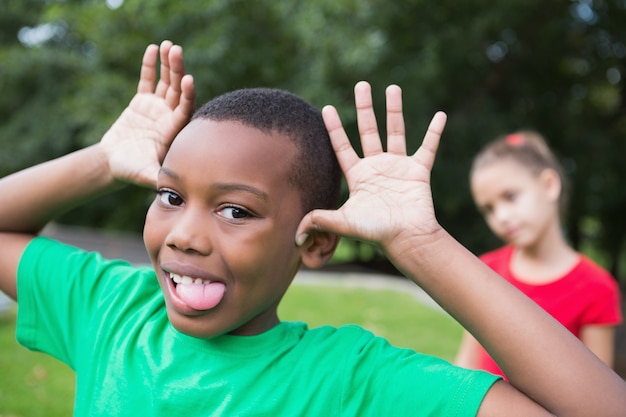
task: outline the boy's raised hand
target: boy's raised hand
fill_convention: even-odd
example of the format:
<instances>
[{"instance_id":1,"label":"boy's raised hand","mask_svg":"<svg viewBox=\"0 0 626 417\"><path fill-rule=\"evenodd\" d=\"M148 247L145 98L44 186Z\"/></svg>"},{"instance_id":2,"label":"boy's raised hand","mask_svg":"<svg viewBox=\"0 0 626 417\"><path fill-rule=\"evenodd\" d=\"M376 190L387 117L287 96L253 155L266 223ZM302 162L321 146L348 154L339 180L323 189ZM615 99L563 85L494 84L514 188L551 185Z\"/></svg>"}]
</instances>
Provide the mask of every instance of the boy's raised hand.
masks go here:
<instances>
[{"instance_id":1,"label":"boy's raised hand","mask_svg":"<svg viewBox=\"0 0 626 417\"><path fill-rule=\"evenodd\" d=\"M195 109L195 93L192 75L185 75L182 48L169 41L163 41L160 46L149 45L144 53L137 92L128 106L104 136L100 143L106 155L112 175L119 180L147 186L154 186L160 165L173 139L189 120ZM160 54L160 80L156 83L157 71L157 58Z\"/></svg>"},{"instance_id":2,"label":"boy's raised hand","mask_svg":"<svg viewBox=\"0 0 626 417\"><path fill-rule=\"evenodd\" d=\"M362 81L355 88L358 125L364 155L361 159L351 146L335 109L331 107L324 108L323 115L336 154L347 181L350 193L349 199L337 210L313 210L305 216L298 227L296 244L304 245L310 232L323 231L378 243L392 263L406 276L422 288L443 308L482 343L509 377L511 384L498 380L483 399L477 416L482 416L624 416L626 408L626 386L623 380L607 367L570 333L543 310L494 272L445 231L436 220L432 199L430 176L440 138L446 119L445 113L437 113L432 120L421 146L415 154L407 157L400 89L396 85L387 88L387 152L383 151L373 111L370 86Z\"/></svg>"},{"instance_id":3,"label":"boy's raised hand","mask_svg":"<svg viewBox=\"0 0 626 417\"><path fill-rule=\"evenodd\" d=\"M407 233L427 236L440 229L434 213L430 183L430 175L440 137L446 123L446 115L440 111L433 117L422 144L415 154L407 157L401 91L397 85L389 86L386 91L387 109L387 152L383 151L383 146L378 130L372 102L370 84L360 81L355 87L355 99L359 132L364 156L360 158L351 145L335 108L331 106L325 107L322 112L337 158L346 178L350 194L349 198L342 207L335 211L315 210L306 215L299 227L297 243L302 244L309 230L323 230L341 235L379 243L385 248L386 244Z\"/></svg>"},{"instance_id":4,"label":"boy's raised hand","mask_svg":"<svg viewBox=\"0 0 626 417\"><path fill-rule=\"evenodd\" d=\"M137 93L128 106L98 144L81 149L64 156L15 173L0 179L0 193L12 202L0 207L0 243L3 249L0 253L0 289L13 298L17 296L16 283L17 265L28 242L50 221L62 213L100 194L111 191L125 181L154 187L160 165L173 139L189 120L194 110L194 89L192 77L185 74L181 48L165 40L160 46L149 45L144 54ZM157 71L156 64L160 48L160 80L156 83Z\"/></svg>"}]
</instances>

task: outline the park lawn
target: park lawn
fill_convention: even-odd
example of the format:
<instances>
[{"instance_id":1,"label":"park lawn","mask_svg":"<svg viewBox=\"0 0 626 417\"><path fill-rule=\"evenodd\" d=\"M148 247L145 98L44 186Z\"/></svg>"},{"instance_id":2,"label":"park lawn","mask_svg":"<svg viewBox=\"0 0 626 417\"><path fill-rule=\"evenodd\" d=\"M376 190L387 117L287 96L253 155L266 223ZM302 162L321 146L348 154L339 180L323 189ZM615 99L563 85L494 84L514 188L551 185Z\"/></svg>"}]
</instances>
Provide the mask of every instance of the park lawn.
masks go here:
<instances>
[{"instance_id":1,"label":"park lawn","mask_svg":"<svg viewBox=\"0 0 626 417\"><path fill-rule=\"evenodd\" d=\"M74 391L74 375L68 366L49 356L38 352L32 352L17 344L15 340L15 318L14 313L0 317L0 375L0 417L52 417L71 416Z\"/></svg>"},{"instance_id":2,"label":"park lawn","mask_svg":"<svg viewBox=\"0 0 626 417\"><path fill-rule=\"evenodd\" d=\"M444 313L421 304L410 295L393 290L380 290L334 286L317 286L294 284L287 293L279 309L280 319L288 321L306 321L311 328L326 324L337 326L345 324L358 324L389 340L392 344L439 356L449 360L453 358L463 330L456 322ZM0 417L58 417L71 415L74 391L74 374L67 366L46 355L28 351L15 342L15 325L14 314L8 316L0 319L0 406Z\"/></svg>"},{"instance_id":3,"label":"park lawn","mask_svg":"<svg viewBox=\"0 0 626 417\"><path fill-rule=\"evenodd\" d=\"M434 309L419 302L412 295L393 290L380 290L335 286L300 285L294 284L289 289L279 308L279 315L282 320L292 321L299 320L308 323L311 328L327 324L335 326L346 324L357 324L388 340L395 346L411 348L420 352L434 355L452 361L458 348L462 333L462 327L447 314L438 309Z\"/></svg>"}]
</instances>

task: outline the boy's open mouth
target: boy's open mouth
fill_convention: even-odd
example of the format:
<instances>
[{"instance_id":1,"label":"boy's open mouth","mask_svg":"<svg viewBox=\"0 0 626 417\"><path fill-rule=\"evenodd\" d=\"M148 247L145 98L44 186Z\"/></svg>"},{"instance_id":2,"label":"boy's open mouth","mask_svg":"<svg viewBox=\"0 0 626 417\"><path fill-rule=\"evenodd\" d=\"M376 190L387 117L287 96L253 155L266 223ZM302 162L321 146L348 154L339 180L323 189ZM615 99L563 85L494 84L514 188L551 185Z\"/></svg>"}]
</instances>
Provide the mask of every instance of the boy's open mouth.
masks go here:
<instances>
[{"instance_id":1,"label":"boy's open mouth","mask_svg":"<svg viewBox=\"0 0 626 417\"><path fill-rule=\"evenodd\" d=\"M207 285L211 283L212 282L208 280L204 280L200 278L192 278L188 276L183 276L173 273L170 272L170 278L174 283L175 287L179 284L187 285L194 284L198 284Z\"/></svg>"},{"instance_id":2,"label":"boy's open mouth","mask_svg":"<svg viewBox=\"0 0 626 417\"><path fill-rule=\"evenodd\" d=\"M225 287L224 283L186 276L181 275L169 272L169 277L173 282L178 296L189 306L196 310L208 310L214 308L223 298L225 291Z\"/></svg>"}]
</instances>

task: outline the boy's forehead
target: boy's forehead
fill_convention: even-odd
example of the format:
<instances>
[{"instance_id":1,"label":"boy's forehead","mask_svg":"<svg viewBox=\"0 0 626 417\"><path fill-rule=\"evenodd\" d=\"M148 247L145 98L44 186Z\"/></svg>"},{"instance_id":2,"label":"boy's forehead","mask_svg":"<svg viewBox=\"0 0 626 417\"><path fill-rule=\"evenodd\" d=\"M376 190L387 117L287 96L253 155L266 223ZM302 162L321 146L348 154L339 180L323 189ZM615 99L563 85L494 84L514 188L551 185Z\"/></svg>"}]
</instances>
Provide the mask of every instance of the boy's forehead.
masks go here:
<instances>
[{"instance_id":1,"label":"boy's forehead","mask_svg":"<svg viewBox=\"0 0 626 417\"><path fill-rule=\"evenodd\" d=\"M184 127L175 139L174 143L182 137L188 138L199 141L230 141L238 139L243 139L247 141L249 146L258 146L263 147L282 146L285 142L290 143L295 146L295 144L287 135L275 130L267 130L254 127L237 120L194 119ZM276 140L267 141L268 137Z\"/></svg>"},{"instance_id":2,"label":"boy's forehead","mask_svg":"<svg viewBox=\"0 0 626 417\"><path fill-rule=\"evenodd\" d=\"M275 131L268 132L248 126L238 121L217 121L209 119L195 119L190 122L178 135L172 144L163 164L166 168L172 162L192 164L196 167L205 167L209 162L214 163L236 165L251 172L262 170L264 174L281 171L283 175L292 168L296 153L295 143L285 135Z\"/></svg>"}]
</instances>

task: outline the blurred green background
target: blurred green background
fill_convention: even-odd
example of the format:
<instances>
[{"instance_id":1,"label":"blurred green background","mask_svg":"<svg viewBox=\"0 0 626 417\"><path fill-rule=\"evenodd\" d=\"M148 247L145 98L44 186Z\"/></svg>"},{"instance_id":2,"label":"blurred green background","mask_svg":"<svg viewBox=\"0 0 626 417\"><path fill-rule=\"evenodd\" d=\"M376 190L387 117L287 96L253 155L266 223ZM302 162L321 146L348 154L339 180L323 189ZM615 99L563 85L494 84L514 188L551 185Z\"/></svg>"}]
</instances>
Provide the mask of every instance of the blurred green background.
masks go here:
<instances>
[{"instance_id":1,"label":"blurred green background","mask_svg":"<svg viewBox=\"0 0 626 417\"><path fill-rule=\"evenodd\" d=\"M472 204L467 184L467 174L472 155L486 142L500 134L526 127L542 132L561 159L572 182L572 197L565 229L574 246L592 256L621 279L625 275L620 268L626 231L626 194L621 188L626 179L626 114L625 110L626 2L614 0L475 0L466 2L410 0L391 2L384 0L280 0L266 1L216 0L2 0L0 10L0 176L97 141L131 98L136 87L142 53L147 44L169 39L184 46L188 72L195 76L199 105L219 93L241 87L266 86L290 89L319 107L332 102L356 139L351 89L359 79L371 81L380 115L384 115L384 87L393 82L403 87L407 129L411 150L415 150L434 111L443 110L449 114L449 122L433 175L433 188L439 221L474 252L480 253L497 245ZM87 210L67 214L61 222L132 231L140 230L151 193L130 189L92 203Z\"/></svg>"},{"instance_id":2,"label":"blurred green background","mask_svg":"<svg viewBox=\"0 0 626 417\"><path fill-rule=\"evenodd\" d=\"M376 107L383 116L385 87L393 82L402 86L410 151L415 151L434 112L443 109L450 117L433 175L433 192L439 221L459 240L477 254L498 246L472 204L466 179L472 157L483 144L498 135L527 127L543 133L563 164L572 184L570 204L564 228L572 244L608 268L626 286L625 240L626 126L626 2L622 0L474 0L470 1L380 0L182 0L1 0L0 9L0 176L96 142L134 95L142 54L147 44L169 39L184 46L187 71L195 76L199 105L216 95L235 88L264 86L288 89L319 106L335 104L352 138L357 139L352 96L353 84L362 79L372 82ZM283 318L305 320L313 325L358 322L397 343L452 359L462 330L448 317L395 293L294 287L281 307ZM15 344L13 316L0 320L0 416L70 415L74 378L69 369L49 357L29 352ZM61 217L60 223L139 233L152 192L131 187ZM373 247L344 239L335 261L380 266L381 256Z\"/></svg>"}]
</instances>

